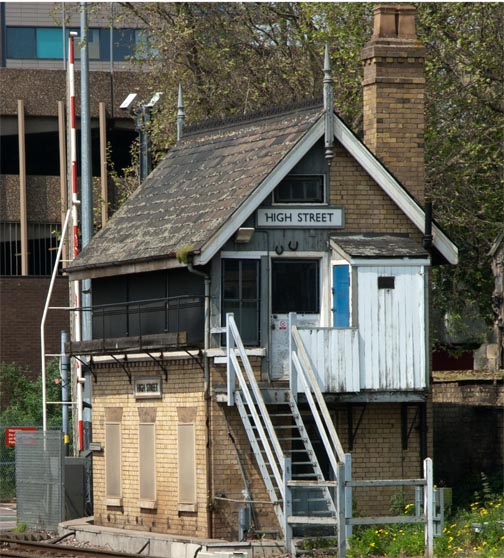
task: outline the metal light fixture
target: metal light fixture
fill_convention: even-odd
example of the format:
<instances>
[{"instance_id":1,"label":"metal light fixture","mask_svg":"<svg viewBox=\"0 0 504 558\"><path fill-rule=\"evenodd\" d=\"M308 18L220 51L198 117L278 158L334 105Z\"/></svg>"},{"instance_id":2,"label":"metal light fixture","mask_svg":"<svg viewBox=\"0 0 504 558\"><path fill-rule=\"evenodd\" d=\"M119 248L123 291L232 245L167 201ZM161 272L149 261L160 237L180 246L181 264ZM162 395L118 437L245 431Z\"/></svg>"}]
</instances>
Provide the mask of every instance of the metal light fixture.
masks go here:
<instances>
[{"instance_id":1,"label":"metal light fixture","mask_svg":"<svg viewBox=\"0 0 504 558\"><path fill-rule=\"evenodd\" d=\"M236 243L245 244L249 243L254 232L255 232L255 228L251 227L240 227L237 232L235 236L234 240Z\"/></svg>"}]
</instances>

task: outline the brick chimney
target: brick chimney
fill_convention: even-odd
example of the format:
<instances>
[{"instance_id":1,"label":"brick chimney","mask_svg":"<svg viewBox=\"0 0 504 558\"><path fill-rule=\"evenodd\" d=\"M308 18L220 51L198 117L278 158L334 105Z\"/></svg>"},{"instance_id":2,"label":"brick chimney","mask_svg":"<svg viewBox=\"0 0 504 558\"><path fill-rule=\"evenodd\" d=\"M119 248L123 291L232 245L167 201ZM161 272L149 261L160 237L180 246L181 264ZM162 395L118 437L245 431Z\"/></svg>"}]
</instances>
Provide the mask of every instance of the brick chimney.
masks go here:
<instances>
[{"instance_id":1,"label":"brick chimney","mask_svg":"<svg viewBox=\"0 0 504 558\"><path fill-rule=\"evenodd\" d=\"M415 27L415 18L416 8L410 4L381 4L374 7L374 29L372 39L364 46L361 56L364 68L363 90L364 106L364 142L375 155L379 157L422 206L424 202L424 90L425 86L424 69L425 49L417 38Z\"/></svg>"}]
</instances>

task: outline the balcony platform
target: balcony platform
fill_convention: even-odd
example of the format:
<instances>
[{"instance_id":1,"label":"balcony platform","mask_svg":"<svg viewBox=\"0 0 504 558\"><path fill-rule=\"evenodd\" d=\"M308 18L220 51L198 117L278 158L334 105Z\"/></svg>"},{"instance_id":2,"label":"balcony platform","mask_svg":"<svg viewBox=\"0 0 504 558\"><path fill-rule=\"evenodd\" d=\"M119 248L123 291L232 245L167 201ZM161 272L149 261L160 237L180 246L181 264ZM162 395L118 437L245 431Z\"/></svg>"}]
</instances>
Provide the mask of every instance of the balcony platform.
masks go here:
<instances>
[{"instance_id":1,"label":"balcony platform","mask_svg":"<svg viewBox=\"0 0 504 558\"><path fill-rule=\"evenodd\" d=\"M65 345L65 350L68 355L90 356L112 354L127 354L147 352L161 352L168 351L180 348L183 349L195 348L194 342L189 346L186 331L148 335L110 338L96 339L77 342L70 342Z\"/></svg>"}]
</instances>

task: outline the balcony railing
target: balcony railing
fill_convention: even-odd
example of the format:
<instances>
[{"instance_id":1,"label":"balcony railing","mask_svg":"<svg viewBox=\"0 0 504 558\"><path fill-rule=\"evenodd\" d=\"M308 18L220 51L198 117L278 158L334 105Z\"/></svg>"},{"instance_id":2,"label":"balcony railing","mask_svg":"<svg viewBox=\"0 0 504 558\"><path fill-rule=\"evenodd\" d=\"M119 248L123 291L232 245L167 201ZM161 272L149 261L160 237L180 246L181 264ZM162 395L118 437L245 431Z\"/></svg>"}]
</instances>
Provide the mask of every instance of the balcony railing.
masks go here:
<instances>
[{"instance_id":1,"label":"balcony railing","mask_svg":"<svg viewBox=\"0 0 504 558\"><path fill-rule=\"evenodd\" d=\"M313 327L297 327L299 334L313 365L322 392L338 392L343 393L360 391L359 342L359 334L357 328L335 328Z\"/></svg>"},{"instance_id":2,"label":"balcony railing","mask_svg":"<svg viewBox=\"0 0 504 558\"><path fill-rule=\"evenodd\" d=\"M113 338L138 337L167 333L185 333L188 345L202 345L204 337L204 295L186 295L175 297L134 301L97 305L92 306L93 339L103 340Z\"/></svg>"}]
</instances>

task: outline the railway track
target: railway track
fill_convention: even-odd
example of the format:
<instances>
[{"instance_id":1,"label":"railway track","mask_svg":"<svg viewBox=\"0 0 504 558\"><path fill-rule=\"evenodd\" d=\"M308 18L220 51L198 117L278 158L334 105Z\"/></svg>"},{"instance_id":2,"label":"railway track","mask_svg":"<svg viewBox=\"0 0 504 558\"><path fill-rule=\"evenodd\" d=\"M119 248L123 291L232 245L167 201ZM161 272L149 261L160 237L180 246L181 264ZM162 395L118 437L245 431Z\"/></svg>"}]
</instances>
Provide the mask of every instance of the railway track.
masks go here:
<instances>
[{"instance_id":1,"label":"railway track","mask_svg":"<svg viewBox=\"0 0 504 558\"><path fill-rule=\"evenodd\" d=\"M117 552L109 550L73 547L69 545L65 545L55 541L51 542L39 542L14 540L11 538L0 538L0 556L11 558L32 558L36 557L45 558L90 558L94 557L99 558L139 558L140 554Z\"/></svg>"}]
</instances>

